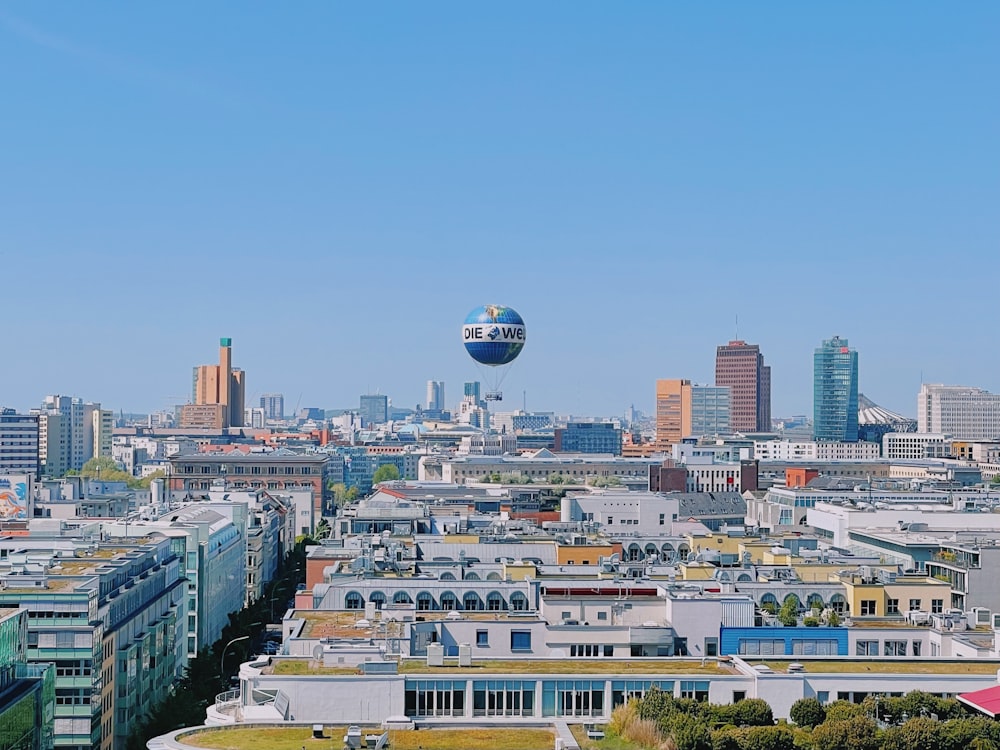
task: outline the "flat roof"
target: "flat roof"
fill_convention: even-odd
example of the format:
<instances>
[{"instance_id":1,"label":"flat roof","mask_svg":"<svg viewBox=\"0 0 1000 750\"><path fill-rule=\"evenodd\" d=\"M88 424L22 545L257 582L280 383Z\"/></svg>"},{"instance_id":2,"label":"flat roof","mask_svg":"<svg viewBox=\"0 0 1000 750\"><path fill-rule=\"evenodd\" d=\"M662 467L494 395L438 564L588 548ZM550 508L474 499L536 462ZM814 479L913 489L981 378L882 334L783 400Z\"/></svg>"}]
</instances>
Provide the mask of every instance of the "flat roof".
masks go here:
<instances>
[{"instance_id":1,"label":"flat roof","mask_svg":"<svg viewBox=\"0 0 1000 750\"><path fill-rule=\"evenodd\" d=\"M762 664L767 666L774 672L787 673L789 664L800 664L804 672L816 674L907 674L964 675L995 675L1000 667L1000 660L947 659L943 660L923 657L913 658L890 658L879 660L871 657L859 658L832 657L828 659L777 660L740 658L752 666Z\"/></svg>"}]
</instances>

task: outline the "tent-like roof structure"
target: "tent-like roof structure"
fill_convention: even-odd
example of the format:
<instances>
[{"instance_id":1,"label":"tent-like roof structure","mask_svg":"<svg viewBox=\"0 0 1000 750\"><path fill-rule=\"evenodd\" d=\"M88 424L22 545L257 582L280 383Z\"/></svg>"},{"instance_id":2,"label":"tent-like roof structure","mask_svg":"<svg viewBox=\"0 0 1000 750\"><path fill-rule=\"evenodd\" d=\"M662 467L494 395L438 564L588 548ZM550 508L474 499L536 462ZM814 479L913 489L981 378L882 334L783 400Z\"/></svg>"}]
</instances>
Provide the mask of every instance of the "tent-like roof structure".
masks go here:
<instances>
[{"instance_id":1,"label":"tent-like roof structure","mask_svg":"<svg viewBox=\"0 0 1000 750\"><path fill-rule=\"evenodd\" d=\"M858 425L912 425L912 429L896 431L913 431L916 427L916 421L884 408L878 405L863 394L859 394L858 400L859 404Z\"/></svg>"}]
</instances>

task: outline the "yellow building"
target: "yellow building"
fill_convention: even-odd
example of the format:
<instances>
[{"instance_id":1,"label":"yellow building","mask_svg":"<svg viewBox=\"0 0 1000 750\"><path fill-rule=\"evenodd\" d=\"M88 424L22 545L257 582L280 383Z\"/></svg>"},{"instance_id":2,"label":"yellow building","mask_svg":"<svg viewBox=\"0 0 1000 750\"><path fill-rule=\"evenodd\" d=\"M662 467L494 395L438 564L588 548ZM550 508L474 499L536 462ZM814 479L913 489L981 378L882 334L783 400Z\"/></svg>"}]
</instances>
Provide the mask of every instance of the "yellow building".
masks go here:
<instances>
[{"instance_id":1,"label":"yellow building","mask_svg":"<svg viewBox=\"0 0 1000 750\"><path fill-rule=\"evenodd\" d=\"M869 568L831 576L831 580L842 582L851 615L857 617L889 617L900 616L909 611L921 611L931 613L941 613L950 603L950 584L925 575L907 574L891 575L879 575L877 570Z\"/></svg>"}]
</instances>

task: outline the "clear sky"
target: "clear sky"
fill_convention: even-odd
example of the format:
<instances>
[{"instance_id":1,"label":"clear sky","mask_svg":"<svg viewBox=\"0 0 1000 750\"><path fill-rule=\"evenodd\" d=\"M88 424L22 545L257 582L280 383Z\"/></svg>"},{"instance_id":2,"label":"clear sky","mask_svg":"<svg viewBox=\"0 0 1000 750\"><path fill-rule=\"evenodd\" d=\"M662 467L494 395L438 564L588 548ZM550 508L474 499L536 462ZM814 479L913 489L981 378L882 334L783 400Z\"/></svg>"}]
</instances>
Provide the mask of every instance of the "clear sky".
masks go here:
<instances>
[{"instance_id":1,"label":"clear sky","mask_svg":"<svg viewBox=\"0 0 1000 750\"><path fill-rule=\"evenodd\" d=\"M356 406L359 393L378 389L405 407L424 401L426 379L445 379L449 405L478 373L461 349L460 323L475 305L501 302L519 309L528 326L528 344L506 383L506 409L521 405L564 413L619 414L631 403L650 411L656 377L712 382L715 346L735 336L760 344L773 370L773 414L812 413L812 348L836 333L860 350L861 390L883 405L913 415L920 379L1000 389L996 333L1000 239L1000 3L573 2L446 3L3 3L0 7L0 256L3 290L1 402L24 409L57 391L136 412L161 408L190 393L191 366L214 361L219 336L234 338L234 362L248 371L248 396L282 390L289 406Z\"/></svg>"}]
</instances>

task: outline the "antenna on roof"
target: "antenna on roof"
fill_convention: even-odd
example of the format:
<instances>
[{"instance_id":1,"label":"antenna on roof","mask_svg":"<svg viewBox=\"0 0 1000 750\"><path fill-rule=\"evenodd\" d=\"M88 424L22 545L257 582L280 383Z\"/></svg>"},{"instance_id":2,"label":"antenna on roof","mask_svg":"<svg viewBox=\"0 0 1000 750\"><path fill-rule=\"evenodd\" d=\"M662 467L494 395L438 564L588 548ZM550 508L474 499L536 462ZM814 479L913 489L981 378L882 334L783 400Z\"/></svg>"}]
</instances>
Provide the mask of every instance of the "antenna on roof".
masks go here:
<instances>
[{"instance_id":1,"label":"antenna on roof","mask_svg":"<svg viewBox=\"0 0 1000 750\"><path fill-rule=\"evenodd\" d=\"M738 342L739 338L739 320L738 311L735 316L735 328L736 326L735 334L736 334L735 338Z\"/></svg>"}]
</instances>

